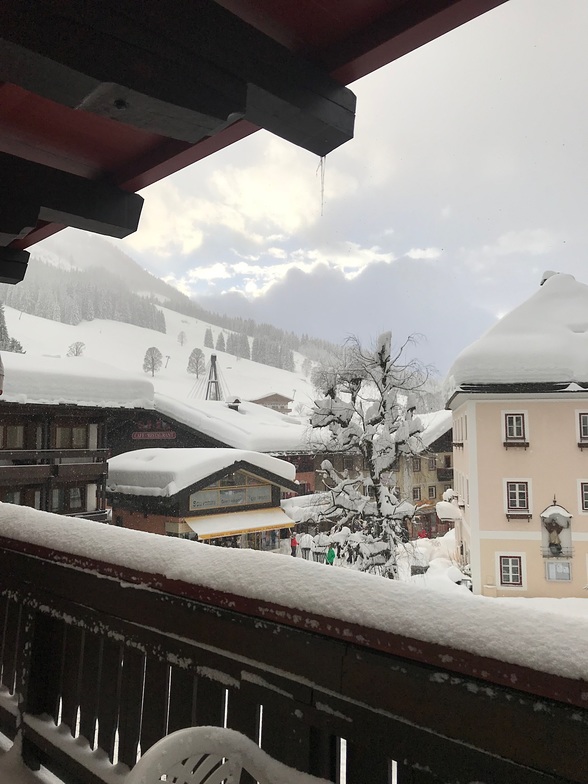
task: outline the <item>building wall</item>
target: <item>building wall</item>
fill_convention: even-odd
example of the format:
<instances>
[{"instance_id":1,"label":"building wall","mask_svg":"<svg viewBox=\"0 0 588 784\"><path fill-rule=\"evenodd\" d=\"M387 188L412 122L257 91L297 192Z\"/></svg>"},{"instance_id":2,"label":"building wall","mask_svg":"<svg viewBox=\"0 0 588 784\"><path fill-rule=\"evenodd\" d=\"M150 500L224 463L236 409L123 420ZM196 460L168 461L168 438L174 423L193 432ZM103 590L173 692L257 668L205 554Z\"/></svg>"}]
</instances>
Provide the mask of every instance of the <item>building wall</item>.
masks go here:
<instances>
[{"instance_id":1,"label":"building wall","mask_svg":"<svg viewBox=\"0 0 588 784\"><path fill-rule=\"evenodd\" d=\"M454 431L459 432L458 419L468 416L468 432L462 447L456 446L454 460L456 485L464 513L461 535L464 549L469 549L475 592L500 596L587 596L584 587L588 582L588 511L582 510L581 483L588 483L588 453L578 447L578 424L580 411L588 412L588 398L518 399L514 397L497 400L472 400L454 409ZM571 549L570 557L546 558L548 536L539 514L553 503L554 499L572 515L570 530L561 533L562 544ZM505 445L504 420L507 413L522 413L525 417L527 447ZM519 512L507 508L507 482L525 483L528 490L528 517L506 517ZM500 558L505 559L508 572L511 563L521 563L521 585L504 584ZM547 579L548 568L564 571L569 568L571 580Z\"/></svg>"},{"instance_id":2,"label":"building wall","mask_svg":"<svg viewBox=\"0 0 588 784\"><path fill-rule=\"evenodd\" d=\"M166 522L178 519L165 515L160 515L125 509L113 507L112 521L114 525L155 534L166 535Z\"/></svg>"}]
</instances>

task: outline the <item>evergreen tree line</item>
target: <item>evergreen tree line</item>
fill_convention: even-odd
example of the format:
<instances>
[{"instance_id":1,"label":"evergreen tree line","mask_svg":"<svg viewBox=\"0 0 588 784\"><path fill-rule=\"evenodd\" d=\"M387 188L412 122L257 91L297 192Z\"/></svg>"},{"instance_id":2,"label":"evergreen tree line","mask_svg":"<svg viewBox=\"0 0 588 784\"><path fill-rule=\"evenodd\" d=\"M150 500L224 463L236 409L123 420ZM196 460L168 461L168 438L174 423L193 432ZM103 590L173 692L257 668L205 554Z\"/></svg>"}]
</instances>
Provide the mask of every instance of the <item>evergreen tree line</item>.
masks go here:
<instances>
[{"instance_id":1,"label":"evergreen tree line","mask_svg":"<svg viewBox=\"0 0 588 784\"><path fill-rule=\"evenodd\" d=\"M266 339L284 347L303 354L313 360L319 362L327 362L338 350L336 346L328 341L311 337L306 334L300 336L265 323L258 323L250 318L234 317L223 315L209 311L179 292L170 296L166 306L179 313L193 317L217 327L253 338L257 337Z\"/></svg>"},{"instance_id":2,"label":"evergreen tree line","mask_svg":"<svg viewBox=\"0 0 588 784\"><path fill-rule=\"evenodd\" d=\"M204 343L205 347L228 353L238 357L242 357L263 364L294 372L296 369L292 350L276 341L261 336L253 337L251 349L248 336L244 333L236 333L230 332L226 338L222 330L218 335L215 344L212 331L209 326L205 332Z\"/></svg>"},{"instance_id":3,"label":"evergreen tree line","mask_svg":"<svg viewBox=\"0 0 588 784\"><path fill-rule=\"evenodd\" d=\"M5 319L4 306L1 302L0 305L0 350L15 353L25 353L25 352L20 342L16 339L10 337L8 331Z\"/></svg>"},{"instance_id":4,"label":"evergreen tree line","mask_svg":"<svg viewBox=\"0 0 588 784\"><path fill-rule=\"evenodd\" d=\"M24 280L16 286L0 284L0 298L10 307L37 316L60 322L75 325L84 320L103 319L118 321L152 329L166 333L165 316L152 300L134 294L121 285L121 281L114 275L96 267L86 270L62 269L36 259L34 264L30 265Z\"/></svg>"}]
</instances>

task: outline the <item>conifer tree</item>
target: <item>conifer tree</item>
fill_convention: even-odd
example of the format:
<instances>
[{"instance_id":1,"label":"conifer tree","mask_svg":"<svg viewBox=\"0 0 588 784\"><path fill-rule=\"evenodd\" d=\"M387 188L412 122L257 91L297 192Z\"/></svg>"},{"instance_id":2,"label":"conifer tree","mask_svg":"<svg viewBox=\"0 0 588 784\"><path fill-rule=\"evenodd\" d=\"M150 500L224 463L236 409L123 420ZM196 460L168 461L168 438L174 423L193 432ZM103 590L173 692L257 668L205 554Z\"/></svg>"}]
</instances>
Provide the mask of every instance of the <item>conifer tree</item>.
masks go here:
<instances>
[{"instance_id":1,"label":"conifer tree","mask_svg":"<svg viewBox=\"0 0 588 784\"><path fill-rule=\"evenodd\" d=\"M221 331L218 336L215 348L218 351L226 351L226 349L224 333Z\"/></svg>"},{"instance_id":2,"label":"conifer tree","mask_svg":"<svg viewBox=\"0 0 588 784\"><path fill-rule=\"evenodd\" d=\"M205 332L204 342L204 346L210 348L214 348L212 329L208 327Z\"/></svg>"}]
</instances>

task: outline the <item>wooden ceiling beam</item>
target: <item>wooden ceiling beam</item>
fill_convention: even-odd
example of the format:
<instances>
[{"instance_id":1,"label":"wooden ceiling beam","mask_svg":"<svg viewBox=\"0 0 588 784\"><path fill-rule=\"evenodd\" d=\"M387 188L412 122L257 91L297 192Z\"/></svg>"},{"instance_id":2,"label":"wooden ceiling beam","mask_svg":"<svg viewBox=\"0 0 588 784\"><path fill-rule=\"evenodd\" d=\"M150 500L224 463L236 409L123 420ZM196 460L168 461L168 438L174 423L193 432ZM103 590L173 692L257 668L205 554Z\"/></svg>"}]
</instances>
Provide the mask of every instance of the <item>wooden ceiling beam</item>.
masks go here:
<instances>
[{"instance_id":1,"label":"wooden ceiling beam","mask_svg":"<svg viewBox=\"0 0 588 784\"><path fill-rule=\"evenodd\" d=\"M0 176L4 186L0 191L0 245L4 246L26 235L39 221L47 221L118 238L124 238L137 229L144 198L101 181L92 181L55 169L18 158L4 153L0 153Z\"/></svg>"},{"instance_id":2,"label":"wooden ceiling beam","mask_svg":"<svg viewBox=\"0 0 588 784\"><path fill-rule=\"evenodd\" d=\"M123 4L109 0L81 5L67 0L37 1L5 0L0 7L0 78L64 105L118 121L159 135L192 143L218 132L242 118L318 155L324 155L354 136L355 95L325 72L294 54L211 0L174 0L172 13L166 13L159 0L145 0L140 4Z\"/></svg>"},{"instance_id":3,"label":"wooden ceiling beam","mask_svg":"<svg viewBox=\"0 0 588 784\"><path fill-rule=\"evenodd\" d=\"M0 283L9 284L16 284L23 280L26 272L30 253L26 251L16 250L12 248L0 247Z\"/></svg>"}]
</instances>

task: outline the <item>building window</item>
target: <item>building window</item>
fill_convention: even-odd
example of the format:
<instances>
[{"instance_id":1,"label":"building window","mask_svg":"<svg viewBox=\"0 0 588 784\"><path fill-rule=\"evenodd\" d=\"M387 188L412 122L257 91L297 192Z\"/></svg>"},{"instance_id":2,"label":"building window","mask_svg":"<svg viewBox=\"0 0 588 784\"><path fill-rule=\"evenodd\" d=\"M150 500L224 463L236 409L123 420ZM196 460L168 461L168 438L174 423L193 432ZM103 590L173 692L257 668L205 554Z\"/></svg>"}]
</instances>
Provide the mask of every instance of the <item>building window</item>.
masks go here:
<instances>
[{"instance_id":1,"label":"building window","mask_svg":"<svg viewBox=\"0 0 588 784\"><path fill-rule=\"evenodd\" d=\"M571 565L569 561L546 561L546 579L550 581L571 581Z\"/></svg>"},{"instance_id":2,"label":"building window","mask_svg":"<svg viewBox=\"0 0 588 784\"><path fill-rule=\"evenodd\" d=\"M8 503L18 505L20 505L21 501L21 495L20 491L5 491L3 499L4 503Z\"/></svg>"},{"instance_id":3,"label":"building window","mask_svg":"<svg viewBox=\"0 0 588 784\"><path fill-rule=\"evenodd\" d=\"M86 490L86 486L73 486L75 487L57 488L53 489L51 495L51 511L56 513L71 514L85 510Z\"/></svg>"},{"instance_id":4,"label":"building window","mask_svg":"<svg viewBox=\"0 0 588 784\"><path fill-rule=\"evenodd\" d=\"M421 499L421 490L420 486L414 486L412 490L412 497L413 501L420 501Z\"/></svg>"},{"instance_id":5,"label":"building window","mask_svg":"<svg viewBox=\"0 0 588 784\"><path fill-rule=\"evenodd\" d=\"M581 491L582 511L588 511L588 482L581 482Z\"/></svg>"},{"instance_id":6,"label":"building window","mask_svg":"<svg viewBox=\"0 0 588 784\"><path fill-rule=\"evenodd\" d=\"M22 449L24 444L24 425L5 425L0 427L0 448L9 450L12 449Z\"/></svg>"},{"instance_id":7,"label":"building window","mask_svg":"<svg viewBox=\"0 0 588 784\"><path fill-rule=\"evenodd\" d=\"M429 499L433 499L436 498L436 486L429 486L428 489L428 495Z\"/></svg>"},{"instance_id":8,"label":"building window","mask_svg":"<svg viewBox=\"0 0 588 784\"><path fill-rule=\"evenodd\" d=\"M507 507L509 511L529 511L529 503L528 482L507 482Z\"/></svg>"},{"instance_id":9,"label":"building window","mask_svg":"<svg viewBox=\"0 0 588 784\"><path fill-rule=\"evenodd\" d=\"M505 415L505 444L516 444L527 445L527 436L525 418L525 414L521 413L509 413Z\"/></svg>"},{"instance_id":10,"label":"building window","mask_svg":"<svg viewBox=\"0 0 588 784\"><path fill-rule=\"evenodd\" d=\"M428 458L428 469L431 470L435 470L436 468L436 457L434 456Z\"/></svg>"},{"instance_id":11,"label":"building window","mask_svg":"<svg viewBox=\"0 0 588 784\"><path fill-rule=\"evenodd\" d=\"M415 457L413 457L412 462L412 468L414 472L420 472L421 470L421 458Z\"/></svg>"},{"instance_id":12,"label":"building window","mask_svg":"<svg viewBox=\"0 0 588 784\"><path fill-rule=\"evenodd\" d=\"M86 449L88 444L87 431L87 426L57 426L55 433L55 447L58 449Z\"/></svg>"},{"instance_id":13,"label":"building window","mask_svg":"<svg viewBox=\"0 0 588 784\"><path fill-rule=\"evenodd\" d=\"M500 556L500 581L501 585L514 586L522 586L522 558L519 556Z\"/></svg>"},{"instance_id":14,"label":"building window","mask_svg":"<svg viewBox=\"0 0 588 784\"><path fill-rule=\"evenodd\" d=\"M444 467L447 468L451 468L452 466L452 456L448 454L449 455L444 455Z\"/></svg>"},{"instance_id":15,"label":"building window","mask_svg":"<svg viewBox=\"0 0 588 784\"><path fill-rule=\"evenodd\" d=\"M581 440L588 440L588 413L582 413L579 415L580 437Z\"/></svg>"}]
</instances>

